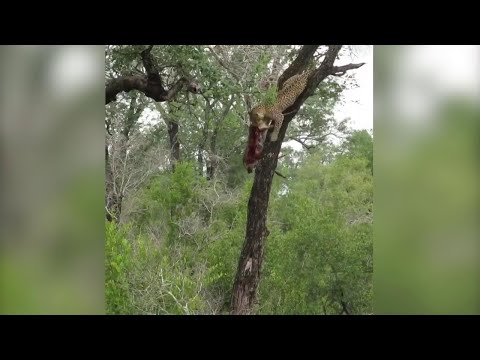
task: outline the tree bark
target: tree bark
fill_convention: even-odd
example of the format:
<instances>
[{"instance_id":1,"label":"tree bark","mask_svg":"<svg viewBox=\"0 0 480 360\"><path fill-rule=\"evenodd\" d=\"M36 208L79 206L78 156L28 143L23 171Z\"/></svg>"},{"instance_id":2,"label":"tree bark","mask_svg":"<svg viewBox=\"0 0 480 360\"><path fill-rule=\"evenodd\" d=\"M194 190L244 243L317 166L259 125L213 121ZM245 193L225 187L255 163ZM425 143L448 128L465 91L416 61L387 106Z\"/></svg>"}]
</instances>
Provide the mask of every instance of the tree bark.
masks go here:
<instances>
[{"instance_id":1,"label":"tree bark","mask_svg":"<svg viewBox=\"0 0 480 360\"><path fill-rule=\"evenodd\" d=\"M197 161L198 159L199 172L200 176L204 177L204 172L203 170L205 161L209 160L204 158L204 153L206 149L206 145L208 140L209 131L211 118L211 114L213 111L213 106L215 105L216 101L212 104L208 98L204 97L205 101L204 113L203 114L203 120L202 137L199 143L198 150L198 154ZM200 121L199 117L196 118Z\"/></svg>"},{"instance_id":2,"label":"tree bark","mask_svg":"<svg viewBox=\"0 0 480 360\"><path fill-rule=\"evenodd\" d=\"M196 94L200 92L200 86L194 81L181 76L168 90L164 86L161 77L151 52L153 45L151 45L141 52L142 61L147 75L137 75L123 76L109 80L106 85L105 92L105 104L115 101L118 93L123 92L129 92L132 90L137 90L143 93L148 97L158 102L170 101L179 91L185 87L187 91Z\"/></svg>"},{"instance_id":3,"label":"tree bark","mask_svg":"<svg viewBox=\"0 0 480 360\"><path fill-rule=\"evenodd\" d=\"M200 143L198 147L197 159L198 169L198 173L200 177L203 177L204 173L203 172L204 162L203 155L204 147Z\"/></svg>"},{"instance_id":4,"label":"tree bark","mask_svg":"<svg viewBox=\"0 0 480 360\"><path fill-rule=\"evenodd\" d=\"M202 178L204 175L204 156L203 156L208 137L208 133L209 123L207 116L205 116L205 119L202 131L202 137L199 143L198 148L198 154L197 159L199 170L199 174Z\"/></svg>"},{"instance_id":5,"label":"tree bark","mask_svg":"<svg viewBox=\"0 0 480 360\"><path fill-rule=\"evenodd\" d=\"M167 120L167 124L170 144L171 158L172 164L171 162L172 170L173 172L175 169L176 164L180 161L180 145L178 137L179 126L178 123L171 120Z\"/></svg>"},{"instance_id":6,"label":"tree bark","mask_svg":"<svg viewBox=\"0 0 480 360\"><path fill-rule=\"evenodd\" d=\"M218 136L219 123L217 123L211 137L210 146L210 157L209 162L207 168L207 180L210 180L214 178L216 169L218 167L218 163L216 147L217 136Z\"/></svg>"},{"instance_id":7,"label":"tree bark","mask_svg":"<svg viewBox=\"0 0 480 360\"><path fill-rule=\"evenodd\" d=\"M255 175L248 206L245 242L240 257L232 293L231 313L235 315L249 315L256 300L257 291L261 276L261 272L264 256L264 245L269 232L266 226L268 204L271 187L278 161L278 157L288 125L308 97L312 95L320 83L329 75L333 74L337 75L339 68L333 66L335 60L342 45L331 45L321 65L316 70L310 79L305 90L291 107L285 111L285 117L276 142L269 142L270 134L266 139L262 158L255 170ZM297 57L279 78L278 83L279 89L285 81L292 76L303 71L312 59L319 45L306 45L301 48ZM364 64L352 64L341 67L341 71L357 68Z\"/></svg>"}]
</instances>

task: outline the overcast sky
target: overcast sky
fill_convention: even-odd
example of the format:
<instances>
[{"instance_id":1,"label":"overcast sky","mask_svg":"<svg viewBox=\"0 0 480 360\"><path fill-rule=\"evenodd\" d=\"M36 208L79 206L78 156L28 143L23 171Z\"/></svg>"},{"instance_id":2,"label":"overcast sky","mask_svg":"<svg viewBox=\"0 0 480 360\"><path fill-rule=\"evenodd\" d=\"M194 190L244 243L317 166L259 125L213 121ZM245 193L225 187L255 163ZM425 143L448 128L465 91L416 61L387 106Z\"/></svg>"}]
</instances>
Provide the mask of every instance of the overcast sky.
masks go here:
<instances>
[{"instance_id":1,"label":"overcast sky","mask_svg":"<svg viewBox=\"0 0 480 360\"><path fill-rule=\"evenodd\" d=\"M369 130L373 129L373 46L369 45L355 46L355 55L342 56L335 64L339 66L351 63L360 63L364 61L365 65L358 69L349 71L354 74L358 84L358 88L346 90L343 92L345 104L339 104L336 108L336 116L337 120L343 120L344 118L351 117L350 126L356 129L365 129Z\"/></svg>"}]
</instances>

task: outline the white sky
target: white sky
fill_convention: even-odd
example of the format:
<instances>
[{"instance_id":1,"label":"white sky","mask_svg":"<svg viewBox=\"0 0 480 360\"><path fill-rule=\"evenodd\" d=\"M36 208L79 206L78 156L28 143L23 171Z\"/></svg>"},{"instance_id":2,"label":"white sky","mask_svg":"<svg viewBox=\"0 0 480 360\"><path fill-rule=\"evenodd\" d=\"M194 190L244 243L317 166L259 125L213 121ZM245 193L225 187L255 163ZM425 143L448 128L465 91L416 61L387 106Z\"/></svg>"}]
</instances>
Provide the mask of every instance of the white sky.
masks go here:
<instances>
[{"instance_id":1,"label":"white sky","mask_svg":"<svg viewBox=\"0 0 480 360\"><path fill-rule=\"evenodd\" d=\"M336 119L340 121L347 117L351 118L350 126L356 129L365 129L369 130L373 129L373 45L364 45L362 46L355 46L355 55L344 56L335 62L336 67L350 63L366 63L361 68L349 71L354 74L358 84L358 88L346 90L342 93L345 103L337 106L335 110Z\"/></svg>"}]
</instances>

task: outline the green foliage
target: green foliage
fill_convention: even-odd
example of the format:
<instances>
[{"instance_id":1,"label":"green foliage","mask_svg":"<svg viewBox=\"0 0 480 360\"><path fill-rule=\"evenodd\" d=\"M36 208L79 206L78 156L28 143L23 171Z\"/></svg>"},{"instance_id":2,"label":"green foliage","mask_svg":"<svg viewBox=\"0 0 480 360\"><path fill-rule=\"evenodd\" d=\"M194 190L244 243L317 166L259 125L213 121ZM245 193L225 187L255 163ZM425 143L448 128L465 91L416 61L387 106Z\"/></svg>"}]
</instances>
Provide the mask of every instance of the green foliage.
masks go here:
<instances>
[{"instance_id":1,"label":"green foliage","mask_svg":"<svg viewBox=\"0 0 480 360\"><path fill-rule=\"evenodd\" d=\"M106 310L106 314L127 314L131 312L131 296L128 278L128 275L134 265L132 257L132 247L127 238L127 228L117 228L115 223L106 223L106 240L105 269L106 273L105 282Z\"/></svg>"},{"instance_id":2,"label":"green foliage","mask_svg":"<svg viewBox=\"0 0 480 360\"><path fill-rule=\"evenodd\" d=\"M180 91L171 102L155 104L143 95L139 95L136 107L148 107L159 121L155 124L135 127L137 133L141 131L144 143L134 155L141 157L144 149L155 146L169 150L167 122L178 123L181 158L173 171L164 164L134 192L128 193L122 225L106 224L106 305L108 314L220 314L228 312L232 288L245 235L247 207L254 176L246 173L242 161L246 138L246 111L244 95L250 95L253 102L262 101L272 105L277 95L276 85L263 92L259 83L271 75L271 66L278 53L267 46L219 46L214 49L216 55L204 45L183 46L155 46L152 50L166 89L187 73L201 82L203 91L200 97ZM372 212L373 194L371 170L373 166L372 137L353 132L341 146L326 145L326 135L335 133L344 135L349 130L334 118L334 108L341 99L342 91L355 81L334 78L323 81L315 95L309 98L289 126L287 136L321 144L322 152L282 150L283 159L279 160L280 172L288 176L288 181L274 177L268 215L269 236L267 241L257 314L339 314L346 310L350 313L372 313ZM139 54L146 46L107 46L106 77L142 72ZM121 95L121 100L107 106L107 118L115 128L129 110L128 96ZM298 48L291 46L286 48L277 65L283 66L296 55ZM216 160L215 178L206 181L206 170Z\"/></svg>"},{"instance_id":3,"label":"green foliage","mask_svg":"<svg viewBox=\"0 0 480 360\"><path fill-rule=\"evenodd\" d=\"M265 272L260 291L261 301L260 313L273 314L342 314L342 301L346 304L348 313L371 313L372 283L372 224L371 215L373 200L372 178L365 166L366 161L359 159L340 159L329 165L322 165L322 157L320 153L308 157L304 165L299 168L295 179L288 187L288 193L275 199L272 205L272 217L276 220L270 225L271 233L266 250Z\"/></svg>"},{"instance_id":4,"label":"green foliage","mask_svg":"<svg viewBox=\"0 0 480 360\"><path fill-rule=\"evenodd\" d=\"M106 298L107 314L188 314L201 313L205 303L201 297L201 286L213 280L209 277L202 282L197 282L195 278L191 276L187 258L178 258L166 252L161 252L157 244L148 237L140 234L135 236L129 231L129 227L117 227L112 224L107 224L106 263Z\"/></svg>"},{"instance_id":5,"label":"green foliage","mask_svg":"<svg viewBox=\"0 0 480 360\"><path fill-rule=\"evenodd\" d=\"M286 192L281 183L275 182L272 192L269 226L271 233L267 242L265 262L259 297L260 301L259 314L341 314L344 310L343 303L350 314L371 313L372 299L372 217L373 191L372 177L365 159L341 157L324 166L323 154L317 153L306 157L297 169L295 178L289 184ZM227 312L239 257L245 235L246 207L252 181L246 182L242 190L231 194L221 182L198 182L191 167L185 164L163 184L152 182L149 195L157 208L148 207L153 214L168 214L171 199L182 206L188 204L189 211L180 211L176 222L174 241L164 242L160 235L155 243L150 236L136 235L133 245L134 268L124 289L130 292L124 296L137 313L168 313L172 314L217 313ZM176 195L164 195L170 190ZM156 226L153 220L148 227Z\"/></svg>"},{"instance_id":6,"label":"green foliage","mask_svg":"<svg viewBox=\"0 0 480 360\"><path fill-rule=\"evenodd\" d=\"M206 182L205 178L198 175L193 164L188 162L180 162L173 173L168 172L160 174L152 179L139 195L140 201L138 206L144 210L134 217L135 224L142 230L155 226L167 241L174 241L179 235L179 224L182 219L190 217L193 211L198 208L198 203L202 188Z\"/></svg>"},{"instance_id":7,"label":"green foliage","mask_svg":"<svg viewBox=\"0 0 480 360\"><path fill-rule=\"evenodd\" d=\"M107 255L109 279L113 277L113 281L108 281L106 285L116 291L108 291L109 313L178 314L215 313L226 311L230 297L230 293L243 240L246 217L245 206L248 190L232 193L220 181L207 183L194 173L190 164L181 164L173 174L167 174L152 181L143 200L147 210L143 217L134 220L135 227L121 228L117 228L110 224L107 228ZM178 205L177 212L168 224L158 219L162 216L168 216L172 204ZM161 231L151 232L152 228L162 228L166 234Z\"/></svg>"},{"instance_id":8,"label":"green foliage","mask_svg":"<svg viewBox=\"0 0 480 360\"><path fill-rule=\"evenodd\" d=\"M373 141L372 137L368 131L364 130L358 131L358 130L352 132L347 139L343 146L342 150L345 155L351 158L362 158L367 160L367 166L373 174Z\"/></svg>"},{"instance_id":9,"label":"green foliage","mask_svg":"<svg viewBox=\"0 0 480 360\"><path fill-rule=\"evenodd\" d=\"M272 105L276 102L277 96L277 88L276 86L272 86L265 92L264 99L264 103L268 105Z\"/></svg>"}]
</instances>

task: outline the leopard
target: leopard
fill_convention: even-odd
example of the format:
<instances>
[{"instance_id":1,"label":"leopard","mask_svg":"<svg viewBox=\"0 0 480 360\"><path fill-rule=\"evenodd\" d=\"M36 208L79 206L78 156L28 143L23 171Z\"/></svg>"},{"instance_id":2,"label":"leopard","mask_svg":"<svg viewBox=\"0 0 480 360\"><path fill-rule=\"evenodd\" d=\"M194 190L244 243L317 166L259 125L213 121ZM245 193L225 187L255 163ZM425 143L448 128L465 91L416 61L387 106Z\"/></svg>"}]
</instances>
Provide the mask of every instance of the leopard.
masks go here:
<instances>
[{"instance_id":1,"label":"leopard","mask_svg":"<svg viewBox=\"0 0 480 360\"><path fill-rule=\"evenodd\" d=\"M298 97L305 89L309 79L316 69L312 67L301 74L297 74L287 79L279 91L274 103L270 105L262 103L254 107L249 114L250 120L250 124L257 127L261 130L273 128L274 129L270 137L270 141L274 142L278 140L278 135L284 119L284 111L294 104Z\"/></svg>"}]
</instances>

